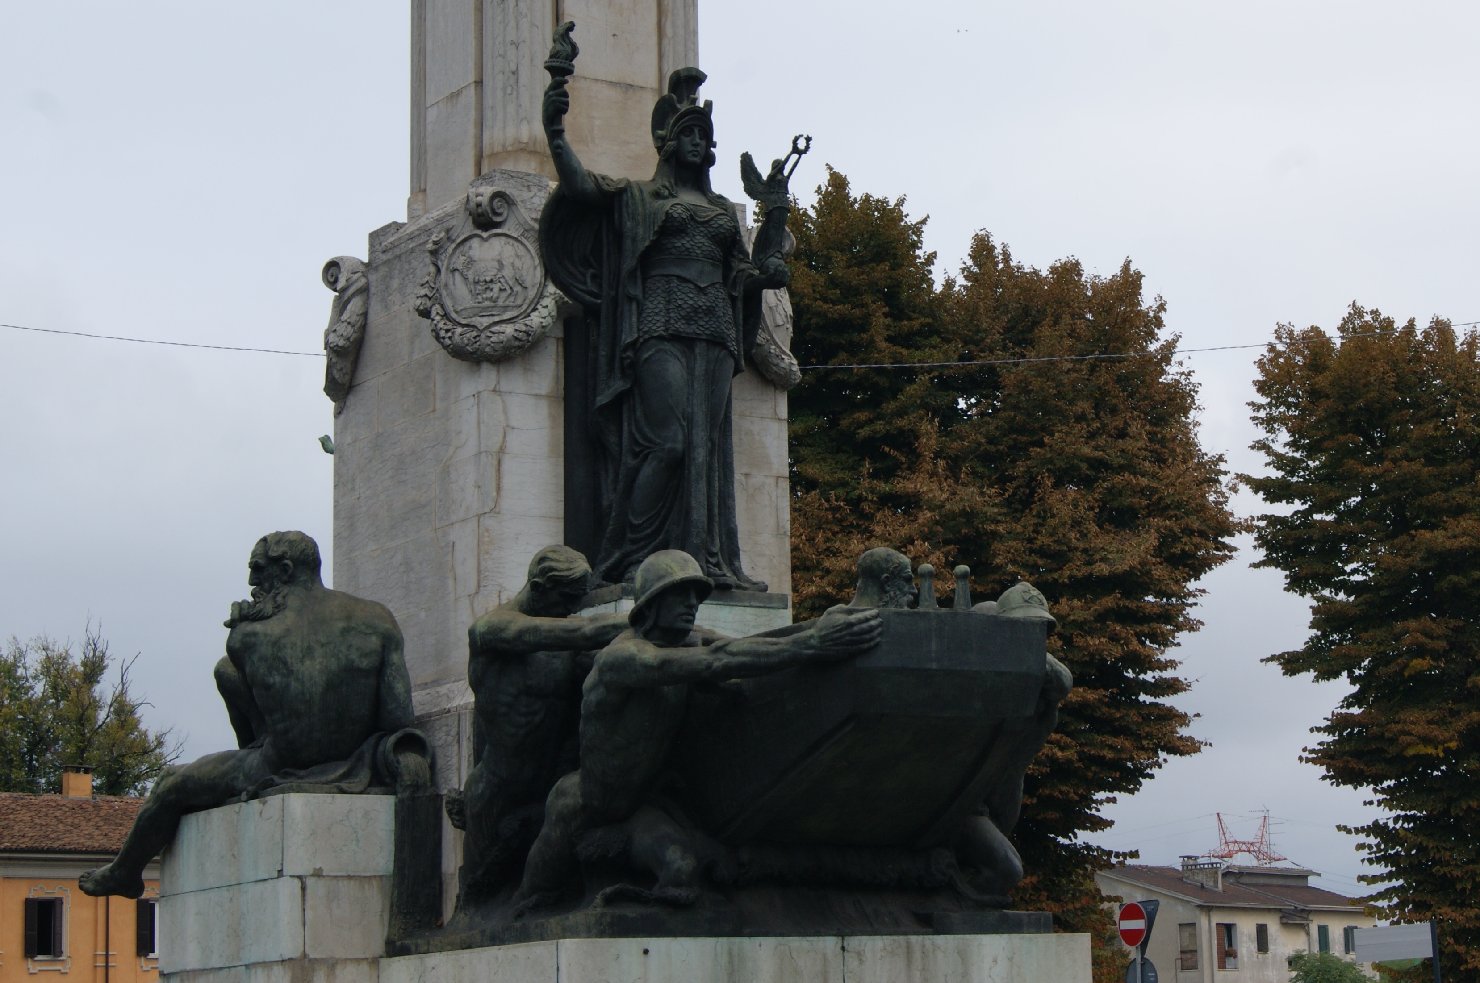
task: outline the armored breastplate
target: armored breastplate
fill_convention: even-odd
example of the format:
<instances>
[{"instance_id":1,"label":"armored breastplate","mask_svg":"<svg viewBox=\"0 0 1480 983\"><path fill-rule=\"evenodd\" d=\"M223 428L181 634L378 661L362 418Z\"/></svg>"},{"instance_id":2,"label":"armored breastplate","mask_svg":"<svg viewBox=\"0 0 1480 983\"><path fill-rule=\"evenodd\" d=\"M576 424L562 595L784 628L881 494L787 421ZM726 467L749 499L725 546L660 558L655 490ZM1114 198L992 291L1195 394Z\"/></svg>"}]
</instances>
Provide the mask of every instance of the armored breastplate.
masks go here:
<instances>
[{"instance_id":1,"label":"armored breastplate","mask_svg":"<svg viewBox=\"0 0 1480 983\"><path fill-rule=\"evenodd\" d=\"M642 267L644 276L663 275L679 276L701 285L721 282L724 257L737 231L733 217L727 209L685 202L677 202L669 206L664 215L658 235L643 256Z\"/></svg>"}]
</instances>

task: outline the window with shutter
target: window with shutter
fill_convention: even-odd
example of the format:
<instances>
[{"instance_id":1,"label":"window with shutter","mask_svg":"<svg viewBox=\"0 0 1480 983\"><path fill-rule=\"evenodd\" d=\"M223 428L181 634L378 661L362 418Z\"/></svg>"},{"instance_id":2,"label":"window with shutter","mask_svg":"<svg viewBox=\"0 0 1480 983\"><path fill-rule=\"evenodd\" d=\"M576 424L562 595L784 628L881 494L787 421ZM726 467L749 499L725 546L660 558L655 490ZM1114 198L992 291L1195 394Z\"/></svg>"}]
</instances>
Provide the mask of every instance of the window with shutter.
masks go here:
<instances>
[{"instance_id":1,"label":"window with shutter","mask_svg":"<svg viewBox=\"0 0 1480 983\"><path fill-rule=\"evenodd\" d=\"M1195 923L1181 923L1178 928L1179 944L1179 969L1184 970L1194 970L1198 969L1197 927Z\"/></svg>"},{"instance_id":2,"label":"window with shutter","mask_svg":"<svg viewBox=\"0 0 1480 983\"><path fill-rule=\"evenodd\" d=\"M1215 927L1216 961L1217 968L1221 970L1236 970L1238 966L1237 941L1237 926L1233 923L1219 923Z\"/></svg>"},{"instance_id":3,"label":"window with shutter","mask_svg":"<svg viewBox=\"0 0 1480 983\"><path fill-rule=\"evenodd\" d=\"M24 953L27 958L34 958L38 953L39 944L38 933L38 899L28 897L24 902Z\"/></svg>"},{"instance_id":4,"label":"window with shutter","mask_svg":"<svg viewBox=\"0 0 1480 983\"><path fill-rule=\"evenodd\" d=\"M141 958L157 956L157 900L140 898L136 902L136 954Z\"/></svg>"},{"instance_id":5,"label":"window with shutter","mask_svg":"<svg viewBox=\"0 0 1480 983\"><path fill-rule=\"evenodd\" d=\"M24 900L24 950L26 958L39 959L61 958L65 955L64 942L64 930L65 918L64 899L57 897L29 897Z\"/></svg>"},{"instance_id":6,"label":"window with shutter","mask_svg":"<svg viewBox=\"0 0 1480 983\"><path fill-rule=\"evenodd\" d=\"M1317 933L1318 935L1318 951L1321 953L1327 953L1331 952L1330 929L1329 925L1319 925Z\"/></svg>"}]
</instances>

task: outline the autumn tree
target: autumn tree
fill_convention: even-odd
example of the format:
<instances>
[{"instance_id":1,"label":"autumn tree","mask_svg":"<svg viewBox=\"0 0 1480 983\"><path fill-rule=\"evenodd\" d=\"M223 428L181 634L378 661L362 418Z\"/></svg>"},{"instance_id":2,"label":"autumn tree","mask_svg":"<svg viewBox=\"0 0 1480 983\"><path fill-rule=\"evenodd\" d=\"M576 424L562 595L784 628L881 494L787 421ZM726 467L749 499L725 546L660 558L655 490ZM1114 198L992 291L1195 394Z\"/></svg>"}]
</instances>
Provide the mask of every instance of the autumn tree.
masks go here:
<instances>
[{"instance_id":1,"label":"autumn tree","mask_svg":"<svg viewBox=\"0 0 1480 983\"><path fill-rule=\"evenodd\" d=\"M1108 278L1090 275L1072 258L1041 271L1018 263L986 234L976 236L959 274L915 307L919 317L895 319L861 312L850 323L870 321L866 340L846 331L849 297L899 296L929 258L898 201L886 212L864 206L834 174L813 209L802 213L793 297L797 343L805 364L952 363L890 369L810 368L791 395L792 419L828 423L794 441L793 564L798 609L806 613L848 594L856 558L865 547L886 544L947 571L960 562L971 566L977 599L993 597L1021 578L1045 592L1061 625L1050 647L1075 673L1076 687L1062 708L1060 727L1029 773L1023 818L1014 834L1030 876L1018 890L1017 903L1056 912L1062 926L1103 934L1105 915L1091 877L1113 857L1080 841L1083 834L1106 828L1098 810L1114 796L1135 791L1167 755L1193 754L1200 745L1184 733L1187 716L1164 701L1187 688L1168 652L1180 634L1195 629L1196 581L1232 554L1229 540L1240 527L1228 510L1221 458L1204 453L1195 439L1196 386L1174 359L1176 337L1165 332L1163 303L1143 299L1141 277L1128 263ZM893 264L818 302L815 275L832 274L882 236L915 260ZM817 243L828 244L825 262L812 255ZM851 429L857 419L869 439Z\"/></svg>"},{"instance_id":2,"label":"autumn tree","mask_svg":"<svg viewBox=\"0 0 1480 983\"><path fill-rule=\"evenodd\" d=\"M992 489L996 506L976 523L942 529L960 561L980 572L976 582L991 596L1018 579L1030 580L1050 599L1060 627L1051 644L1077 681L1062 709L1060 727L1029 775L1023 821L1015 834L1032 875L1018 895L1050 908L1061 898L1087 899L1097 894L1084 878L1107 857L1080 842L1081 834L1106 828L1098 810L1109 798L1135 792L1168 755L1193 754L1200 745L1184 733L1188 717L1165 701L1188 688L1169 652L1179 636L1200 626L1193 614L1200 578L1233 555L1230 540L1239 527L1228 508L1222 458L1202 451L1196 434L1197 387L1173 358L1178 336L1165 332L1163 301L1143 299L1141 275L1127 262L1110 276L1088 275L1076 259L1063 260L1042 271L1014 262L1008 250L983 233L974 238L958 279L945 285L950 308L945 328L971 360L994 363L970 369L959 392L960 417L942 439L963 484Z\"/></svg>"},{"instance_id":3,"label":"autumn tree","mask_svg":"<svg viewBox=\"0 0 1480 983\"><path fill-rule=\"evenodd\" d=\"M1301 648L1268 657L1286 673L1347 682L1352 690L1314 732L1321 737L1306 753L1333 784L1371 790L1385 817L1355 828L1374 873L1362 878L1370 884L1388 883L1373 896L1391 919L1437 921L1446 978L1480 979L1480 684L1480 340L1473 331L1459 337L1448 322L1437 318L1423 329L1353 305L1331 336L1319 328L1282 325L1258 365L1253 419L1266 435L1253 446L1263 454L1269 473L1243 479L1277 511L1259 517L1260 564L1283 571L1288 589L1312 600L1311 634Z\"/></svg>"},{"instance_id":4,"label":"autumn tree","mask_svg":"<svg viewBox=\"0 0 1480 983\"><path fill-rule=\"evenodd\" d=\"M95 793L112 795L141 795L179 751L168 730L149 731L139 715L145 703L131 693L130 670L134 659L114 660L100 632L89 626L76 653L70 643L57 643L43 635L24 643L13 638L0 655L0 792L58 793L62 768L71 764L91 767Z\"/></svg>"},{"instance_id":5,"label":"autumn tree","mask_svg":"<svg viewBox=\"0 0 1480 983\"><path fill-rule=\"evenodd\" d=\"M902 199L889 200L866 194L853 196L847 177L831 169L811 209L793 209L791 228L798 244L790 289L796 316L793 350L801 365L869 365L931 360L939 349L937 298L932 277L934 254L923 251L924 220L910 221ZM878 474L893 475L900 455L913 449L914 431L927 417L930 407L949 395L932 389L929 373L906 373L891 369L862 368L810 373L789 402L793 488L851 494L860 469L867 464Z\"/></svg>"}]
</instances>

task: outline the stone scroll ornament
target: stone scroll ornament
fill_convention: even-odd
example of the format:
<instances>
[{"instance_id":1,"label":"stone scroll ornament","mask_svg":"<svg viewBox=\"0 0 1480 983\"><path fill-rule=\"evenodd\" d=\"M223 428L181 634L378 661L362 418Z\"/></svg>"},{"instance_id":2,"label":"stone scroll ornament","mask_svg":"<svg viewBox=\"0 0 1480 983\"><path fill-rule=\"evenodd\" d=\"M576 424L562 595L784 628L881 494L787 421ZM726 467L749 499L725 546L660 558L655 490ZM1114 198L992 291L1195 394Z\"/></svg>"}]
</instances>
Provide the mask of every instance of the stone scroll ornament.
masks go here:
<instances>
[{"instance_id":1,"label":"stone scroll ornament","mask_svg":"<svg viewBox=\"0 0 1480 983\"><path fill-rule=\"evenodd\" d=\"M517 356L544 337L568 302L548 279L539 255L537 226L528 220L509 193L477 181L468 189L465 220L455 231L435 233L427 244L433 266L418 290L414 309L431 323L431 333L441 347L457 359L474 362L498 362Z\"/></svg>"},{"instance_id":2,"label":"stone scroll ornament","mask_svg":"<svg viewBox=\"0 0 1480 983\"><path fill-rule=\"evenodd\" d=\"M364 261L348 256L336 256L326 263L321 274L324 285L336 294L324 338L326 365L324 392L334 403L336 416L342 411L350 391L357 362L363 342L368 311L368 282Z\"/></svg>"}]
</instances>

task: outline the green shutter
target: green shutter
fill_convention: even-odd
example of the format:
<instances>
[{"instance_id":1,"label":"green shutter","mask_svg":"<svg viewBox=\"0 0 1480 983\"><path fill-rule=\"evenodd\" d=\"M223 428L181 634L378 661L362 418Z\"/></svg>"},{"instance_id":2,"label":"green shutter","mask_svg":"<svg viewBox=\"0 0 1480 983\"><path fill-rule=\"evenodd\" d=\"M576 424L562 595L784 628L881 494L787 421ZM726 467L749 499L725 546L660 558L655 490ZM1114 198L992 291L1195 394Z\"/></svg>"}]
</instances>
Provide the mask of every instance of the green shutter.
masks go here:
<instances>
[{"instance_id":1,"label":"green shutter","mask_svg":"<svg viewBox=\"0 0 1480 983\"><path fill-rule=\"evenodd\" d=\"M1328 953L1331 951L1330 940L1330 927L1327 925L1319 925L1317 930L1318 938L1318 951L1321 953Z\"/></svg>"}]
</instances>

